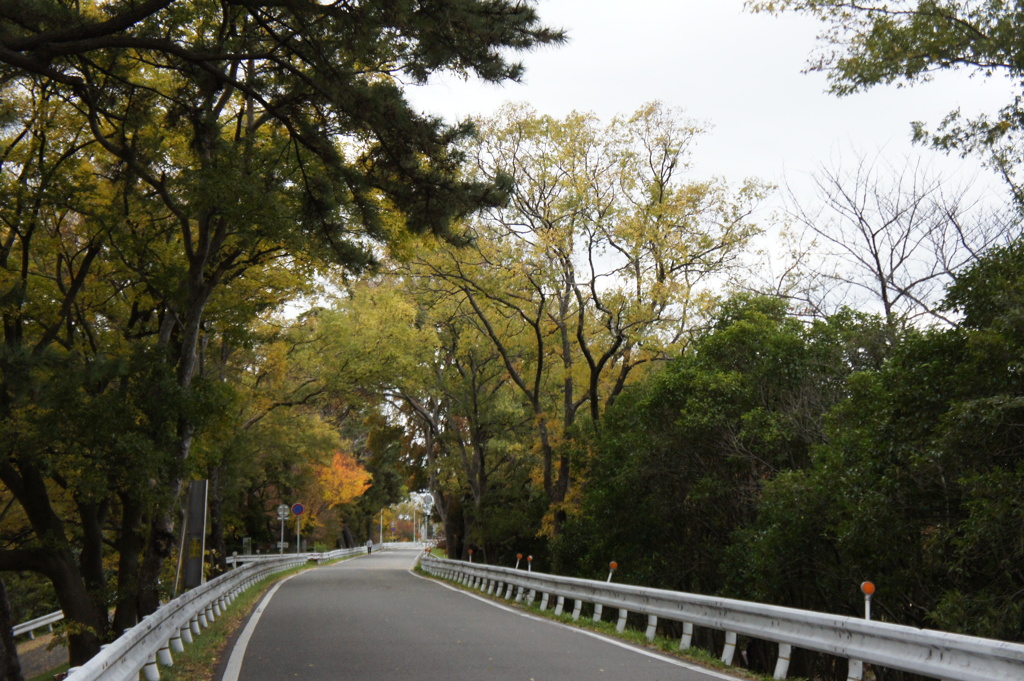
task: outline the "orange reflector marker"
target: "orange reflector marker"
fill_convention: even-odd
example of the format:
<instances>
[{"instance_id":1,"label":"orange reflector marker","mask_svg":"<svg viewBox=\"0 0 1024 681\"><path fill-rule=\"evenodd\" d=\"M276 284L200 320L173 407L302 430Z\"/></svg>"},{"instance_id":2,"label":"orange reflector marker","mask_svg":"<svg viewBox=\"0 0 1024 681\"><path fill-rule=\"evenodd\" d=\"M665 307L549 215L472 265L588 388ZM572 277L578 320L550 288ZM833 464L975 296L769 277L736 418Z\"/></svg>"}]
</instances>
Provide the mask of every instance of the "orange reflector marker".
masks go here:
<instances>
[{"instance_id":1,"label":"orange reflector marker","mask_svg":"<svg viewBox=\"0 0 1024 681\"><path fill-rule=\"evenodd\" d=\"M871 581L866 581L861 584L861 589L864 595L865 603L865 620L871 620L871 601L876 589L875 585Z\"/></svg>"}]
</instances>

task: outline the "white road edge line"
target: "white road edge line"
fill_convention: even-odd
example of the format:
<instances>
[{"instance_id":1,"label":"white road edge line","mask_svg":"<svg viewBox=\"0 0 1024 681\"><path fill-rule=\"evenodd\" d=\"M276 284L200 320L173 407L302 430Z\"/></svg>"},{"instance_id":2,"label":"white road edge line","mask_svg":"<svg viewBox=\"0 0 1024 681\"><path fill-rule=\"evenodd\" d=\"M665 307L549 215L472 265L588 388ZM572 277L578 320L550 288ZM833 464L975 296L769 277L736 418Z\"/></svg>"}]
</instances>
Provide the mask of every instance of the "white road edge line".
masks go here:
<instances>
[{"instance_id":1,"label":"white road edge line","mask_svg":"<svg viewBox=\"0 0 1024 681\"><path fill-rule=\"evenodd\" d=\"M412 568L409 572L418 578L423 579L505 611L528 619L561 627L580 634L594 638L647 657L660 660L679 667L725 681L738 681L739 677L730 676L698 665L689 663L670 656L639 648L632 644L609 637L600 633L576 627L551 619L536 616L494 601L457 587L450 585L439 579L430 578L417 574ZM223 681L228 681L226 674Z\"/></svg>"},{"instance_id":2,"label":"white road edge line","mask_svg":"<svg viewBox=\"0 0 1024 681\"><path fill-rule=\"evenodd\" d=\"M230 655L223 675L219 681L238 681L248 643L265 609L278 588L292 578L298 576L301 572L289 576L277 582L263 598L252 614L244 629L237 639ZM339 567L349 563L349 560L341 560L336 564L329 567ZM352 556L352 558L366 557L364 555Z\"/></svg>"},{"instance_id":3,"label":"white road edge line","mask_svg":"<svg viewBox=\"0 0 1024 681\"><path fill-rule=\"evenodd\" d=\"M296 573L278 581L263 598L253 613L232 649L221 681L238 681L248 643L265 609L280 586L300 573Z\"/></svg>"}]
</instances>

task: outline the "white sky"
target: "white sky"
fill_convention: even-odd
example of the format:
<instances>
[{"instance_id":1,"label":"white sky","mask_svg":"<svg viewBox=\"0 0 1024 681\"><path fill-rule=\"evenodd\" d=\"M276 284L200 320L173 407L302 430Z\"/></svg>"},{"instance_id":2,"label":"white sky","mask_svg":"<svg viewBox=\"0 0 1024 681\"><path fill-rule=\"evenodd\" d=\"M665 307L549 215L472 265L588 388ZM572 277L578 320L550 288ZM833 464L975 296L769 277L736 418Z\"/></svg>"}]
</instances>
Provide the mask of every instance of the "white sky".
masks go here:
<instances>
[{"instance_id":1,"label":"white sky","mask_svg":"<svg viewBox=\"0 0 1024 681\"><path fill-rule=\"evenodd\" d=\"M1003 80L968 79L965 74L943 74L934 82L907 88L883 87L841 99L826 93L825 75L801 73L815 48L820 25L808 17L789 13L779 17L745 13L742 0L540 0L537 7L546 24L568 30L570 42L562 48L546 48L523 56L527 69L524 83L499 86L453 79L409 90L415 105L451 120L490 113L506 101L527 101L541 113L562 116L573 110L592 111L604 120L632 111L654 98L684 109L689 117L714 126L696 147L694 171L697 177L720 175L734 183L749 175L799 188L810 171L837 158L850 159L857 153L883 156L901 166L904 155L923 155L942 173L962 171L973 178L978 168L910 144L910 121L921 120L936 126L946 113L960 106L965 113L993 112L1010 101L1010 85ZM984 174L979 184L991 181Z\"/></svg>"}]
</instances>

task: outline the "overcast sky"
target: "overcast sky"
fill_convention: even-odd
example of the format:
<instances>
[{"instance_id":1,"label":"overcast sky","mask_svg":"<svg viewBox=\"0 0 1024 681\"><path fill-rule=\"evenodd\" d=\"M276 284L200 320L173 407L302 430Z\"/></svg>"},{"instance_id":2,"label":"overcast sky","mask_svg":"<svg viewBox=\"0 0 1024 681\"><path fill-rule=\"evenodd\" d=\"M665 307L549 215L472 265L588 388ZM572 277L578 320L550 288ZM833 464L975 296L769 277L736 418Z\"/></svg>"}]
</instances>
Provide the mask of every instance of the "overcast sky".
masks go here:
<instances>
[{"instance_id":1,"label":"overcast sky","mask_svg":"<svg viewBox=\"0 0 1024 681\"><path fill-rule=\"evenodd\" d=\"M1009 83L954 75L908 89L886 87L841 99L826 93L825 75L801 73L815 49L819 23L794 13L776 17L745 13L742 0L540 0L537 7L545 23L568 30L569 43L561 48L547 48L525 55L525 83L496 86L453 79L412 90L411 98L419 108L453 119L490 113L506 101L527 101L541 113L562 116L573 110L592 111L606 121L616 114L630 112L654 98L683 109L690 118L710 123L714 129L697 145L694 172L699 176L720 175L734 182L748 176L800 185L814 168L835 158L881 154L896 161L911 153L936 158L929 163L947 173L959 168L961 164L910 144L910 122L918 119L936 125L946 113L960 106L965 113L993 112L1009 101Z\"/></svg>"}]
</instances>

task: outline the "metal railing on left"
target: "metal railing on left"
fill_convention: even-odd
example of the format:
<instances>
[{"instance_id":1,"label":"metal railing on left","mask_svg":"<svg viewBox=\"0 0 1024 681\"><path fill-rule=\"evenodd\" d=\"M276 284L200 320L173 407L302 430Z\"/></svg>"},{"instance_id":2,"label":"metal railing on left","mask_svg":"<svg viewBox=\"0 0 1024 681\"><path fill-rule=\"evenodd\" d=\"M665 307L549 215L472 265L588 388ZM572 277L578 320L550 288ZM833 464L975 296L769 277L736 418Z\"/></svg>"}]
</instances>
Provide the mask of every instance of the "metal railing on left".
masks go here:
<instances>
[{"instance_id":1,"label":"metal railing on left","mask_svg":"<svg viewBox=\"0 0 1024 681\"><path fill-rule=\"evenodd\" d=\"M169 667L173 662L173 653L184 651L184 644L189 643L223 613L224 608L246 589L267 576L308 562L310 558L306 553L281 556L273 556L232 570L168 602L112 643L103 647L99 653L82 666L70 669L66 678L70 681L136 681L141 671L147 681L159 681L158 663Z\"/></svg>"},{"instance_id":2,"label":"metal railing on left","mask_svg":"<svg viewBox=\"0 0 1024 681\"><path fill-rule=\"evenodd\" d=\"M46 626L51 633L53 630L53 625L63 619L63 611L57 611L17 625L13 627L13 635L17 636L28 633L30 639L35 639L35 631Z\"/></svg>"},{"instance_id":3,"label":"metal railing on left","mask_svg":"<svg viewBox=\"0 0 1024 681\"><path fill-rule=\"evenodd\" d=\"M236 556L229 560L231 570L167 603L109 645L103 646L101 652L82 666L70 669L66 678L70 681L135 681L141 671L147 681L159 681L159 665L170 666L173 662L173 653L179 652L217 618L238 595L268 575L311 562L318 564L367 553L366 546L325 552L277 555ZM32 631L63 620L63 612L59 611L18 625L13 628L15 635L27 633L34 638ZM395 545L384 544L373 547L379 550L385 550Z\"/></svg>"}]
</instances>

